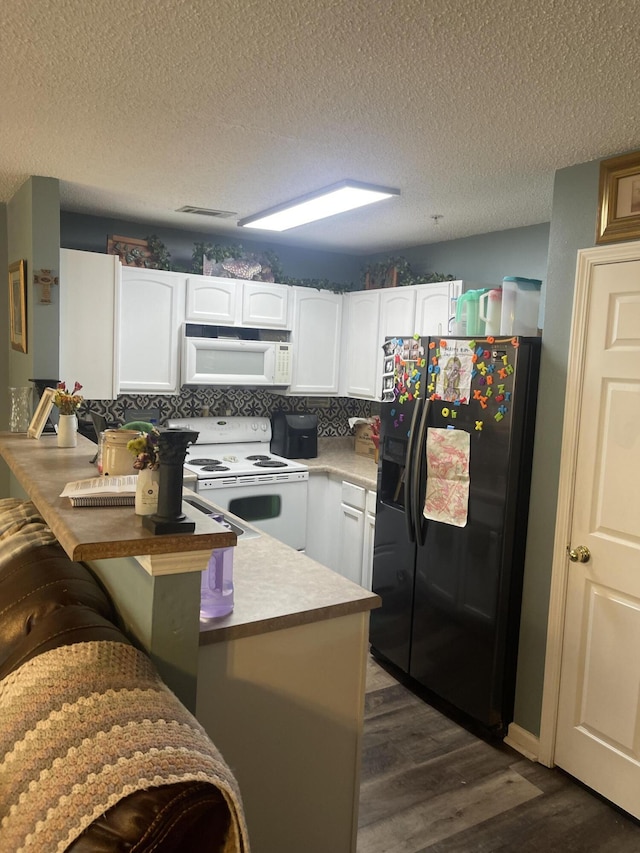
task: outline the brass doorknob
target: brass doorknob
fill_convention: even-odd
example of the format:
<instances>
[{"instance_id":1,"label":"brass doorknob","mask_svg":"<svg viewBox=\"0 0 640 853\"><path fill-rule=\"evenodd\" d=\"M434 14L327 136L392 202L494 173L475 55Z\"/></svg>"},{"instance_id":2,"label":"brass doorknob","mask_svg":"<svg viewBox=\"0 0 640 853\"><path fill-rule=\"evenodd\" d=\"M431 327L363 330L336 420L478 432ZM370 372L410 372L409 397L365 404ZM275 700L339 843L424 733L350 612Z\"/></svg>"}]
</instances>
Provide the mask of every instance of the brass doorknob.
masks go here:
<instances>
[{"instance_id":1,"label":"brass doorknob","mask_svg":"<svg viewBox=\"0 0 640 853\"><path fill-rule=\"evenodd\" d=\"M573 549L568 544L567 549L569 559L573 562L585 563L589 561L591 556L589 549L586 546L580 545Z\"/></svg>"}]
</instances>

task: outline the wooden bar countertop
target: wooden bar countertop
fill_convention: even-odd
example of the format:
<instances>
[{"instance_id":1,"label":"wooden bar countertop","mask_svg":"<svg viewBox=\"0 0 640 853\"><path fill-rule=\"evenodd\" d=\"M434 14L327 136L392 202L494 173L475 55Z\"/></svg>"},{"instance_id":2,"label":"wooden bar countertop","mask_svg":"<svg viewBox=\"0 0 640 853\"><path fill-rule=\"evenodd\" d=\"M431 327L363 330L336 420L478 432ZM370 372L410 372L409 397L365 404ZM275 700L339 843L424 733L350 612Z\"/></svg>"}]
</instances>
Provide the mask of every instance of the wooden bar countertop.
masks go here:
<instances>
[{"instance_id":1,"label":"wooden bar countertop","mask_svg":"<svg viewBox=\"0 0 640 853\"><path fill-rule=\"evenodd\" d=\"M25 434L0 432L0 454L65 551L72 560L81 561L118 557L195 552L209 552L213 549L236 545L236 534L199 513L183 502L183 512L197 524L194 533L155 535L142 526L142 518L136 515L133 506L115 507L72 507L68 498L60 498L60 494L66 483L98 476L97 468L89 463L97 449L95 444L79 434L76 448L58 448L56 434L45 434L38 440L30 438ZM187 561L181 570L193 570ZM174 573L168 567L161 573Z\"/></svg>"}]
</instances>

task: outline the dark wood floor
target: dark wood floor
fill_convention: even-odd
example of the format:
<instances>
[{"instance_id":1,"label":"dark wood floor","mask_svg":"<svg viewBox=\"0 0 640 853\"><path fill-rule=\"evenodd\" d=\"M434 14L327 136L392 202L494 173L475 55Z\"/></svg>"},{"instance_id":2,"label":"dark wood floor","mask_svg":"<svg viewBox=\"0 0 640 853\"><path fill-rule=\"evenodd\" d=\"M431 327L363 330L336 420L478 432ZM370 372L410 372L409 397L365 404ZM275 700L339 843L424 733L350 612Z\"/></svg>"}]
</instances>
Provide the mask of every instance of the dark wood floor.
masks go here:
<instances>
[{"instance_id":1,"label":"dark wood floor","mask_svg":"<svg viewBox=\"0 0 640 853\"><path fill-rule=\"evenodd\" d=\"M503 743L489 743L461 727L418 698L370 658L367 681L358 843L357 853L508 853L560 852L565 853L640 853L640 824L576 783L559 769L550 769L528 760Z\"/></svg>"}]
</instances>

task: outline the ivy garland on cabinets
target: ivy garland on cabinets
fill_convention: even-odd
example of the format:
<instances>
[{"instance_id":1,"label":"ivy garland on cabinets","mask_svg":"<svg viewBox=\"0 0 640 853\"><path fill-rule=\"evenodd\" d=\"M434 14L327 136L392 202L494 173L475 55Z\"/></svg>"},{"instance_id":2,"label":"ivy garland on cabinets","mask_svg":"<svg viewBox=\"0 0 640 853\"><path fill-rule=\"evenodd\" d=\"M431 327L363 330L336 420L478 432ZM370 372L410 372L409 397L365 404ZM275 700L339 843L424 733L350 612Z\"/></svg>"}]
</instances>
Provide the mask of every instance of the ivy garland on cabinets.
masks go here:
<instances>
[{"instance_id":1,"label":"ivy garland on cabinets","mask_svg":"<svg viewBox=\"0 0 640 853\"><path fill-rule=\"evenodd\" d=\"M449 281L455 280L454 276L437 273L415 273L405 258L392 256L385 260L370 264L362 269L362 283L363 289L377 289L381 287L396 286L408 286L420 284Z\"/></svg>"},{"instance_id":2,"label":"ivy garland on cabinets","mask_svg":"<svg viewBox=\"0 0 640 853\"><path fill-rule=\"evenodd\" d=\"M191 268L185 269L170 263L171 255L156 235L150 235L146 239L154 260L154 265L156 269L203 274L204 259L221 266L220 274L236 277L224 269L224 262L236 262L248 266L249 273L252 265L259 269L252 280L259 280L332 291L338 293L342 293L359 289L352 284L337 283L326 279L299 279L284 275L280 260L274 252L268 251L258 254L245 252L240 244L231 246L202 242L194 243ZM405 258L392 256L386 260L370 264L362 269L361 288L383 286L390 281L390 272L393 271L393 286L407 286L418 284L448 281L454 280L454 276L437 273L415 273ZM227 264L232 271L234 266Z\"/></svg>"}]
</instances>

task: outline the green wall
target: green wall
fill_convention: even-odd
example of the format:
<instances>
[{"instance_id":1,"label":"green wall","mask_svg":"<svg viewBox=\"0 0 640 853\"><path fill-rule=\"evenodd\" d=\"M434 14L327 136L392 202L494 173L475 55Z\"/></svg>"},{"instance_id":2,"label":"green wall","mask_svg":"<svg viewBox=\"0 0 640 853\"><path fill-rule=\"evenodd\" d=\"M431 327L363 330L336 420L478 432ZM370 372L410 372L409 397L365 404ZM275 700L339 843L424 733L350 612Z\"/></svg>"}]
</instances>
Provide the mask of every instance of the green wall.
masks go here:
<instances>
[{"instance_id":1,"label":"green wall","mask_svg":"<svg viewBox=\"0 0 640 853\"><path fill-rule=\"evenodd\" d=\"M3 210L3 221L7 224L2 232L4 236L0 246L0 258L5 253L5 267L19 260L26 261L27 354L10 348L8 326L4 333L7 356L1 386L7 405L0 408L5 411L8 425L8 407L7 387L14 386L30 386L30 378L51 377L58 371L58 353L59 305L57 288L53 288L52 305L39 304L39 288L33 285L34 270L51 269L58 273L60 240L59 183L57 179L37 177L30 177L18 190ZM0 460L0 495L24 496L23 491L11 476L4 462ZM8 277L5 273L4 295L7 307L3 314L8 317Z\"/></svg>"},{"instance_id":2,"label":"green wall","mask_svg":"<svg viewBox=\"0 0 640 853\"><path fill-rule=\"evenodd\" d=\"M192 256L195 242L227 246L239 244L245 251L259 254L265 251L272 251L280 261L285 276L292 278L308 278L319 279L359 288L364 259L351 254L299 248L244 238L236 240L215 234L161 227L109 218L62 212L60 216L61 230L61 247L87 251L106 252L108 235L117 235L140 239L155 235L170 253L170 264L181 270L191 270Z\"/></svg>"},{"instance_id":3,"label":"green wall","mask_svg":"<svg viewBox=\"0 0 640 853\"><path fill-rule=\"evenodd\" d=\"M394 253L406 258L416 272L424 273L428 272L452 275L457 279L492 286L499 286L505 276L518 276L544 280L546 275L549 232L549 222L527 227L512 229L410 248Z\"/></svg>"},{"instance_id":4,"label":"green wall","mask_svg":"<svg viewBox=\"0 0 640 853\"><path fill-rule=\"evenodd\" d=\"M531 733L539 735L553 549L569 342L577 257L577 250L594 246L598 196L599 160L558 171L555 177L544 306L544 328L530 507L516 693L515 722Z\"/></svg>"}]
</instances>

